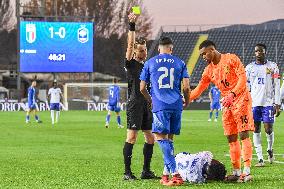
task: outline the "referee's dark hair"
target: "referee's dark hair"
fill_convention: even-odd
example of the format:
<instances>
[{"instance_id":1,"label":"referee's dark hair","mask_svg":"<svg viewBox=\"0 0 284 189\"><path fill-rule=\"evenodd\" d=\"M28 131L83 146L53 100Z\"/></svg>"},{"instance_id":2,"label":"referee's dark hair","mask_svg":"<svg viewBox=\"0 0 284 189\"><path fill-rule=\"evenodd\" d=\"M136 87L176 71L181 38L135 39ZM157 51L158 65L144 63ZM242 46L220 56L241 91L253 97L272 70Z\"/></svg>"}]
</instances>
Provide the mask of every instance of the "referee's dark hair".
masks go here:
<instances>
[{"instance_id":1,"label":"referee's dark hair","mask_svg":"<svg viewBox=\"0 0 284 189\"><path fill-rule=\"evenodd\" d=\"M205 48L210 46L214 46L212 47L216 48L216 46L214 42L210 40L206 40L202 42L199 46L199 50L205 47Z\"/></svg>"},{"instance_id":2,"label":"referee's dark hair","mask_svg":"<svg viewBox=\"0 0 284 189\"><path fill-rule=\"evenodd\" d=\"M146 39L142 37L138 38L135 40L134 48L137 48L137 45L146 45Z\"/></svg>"}]
</instances>

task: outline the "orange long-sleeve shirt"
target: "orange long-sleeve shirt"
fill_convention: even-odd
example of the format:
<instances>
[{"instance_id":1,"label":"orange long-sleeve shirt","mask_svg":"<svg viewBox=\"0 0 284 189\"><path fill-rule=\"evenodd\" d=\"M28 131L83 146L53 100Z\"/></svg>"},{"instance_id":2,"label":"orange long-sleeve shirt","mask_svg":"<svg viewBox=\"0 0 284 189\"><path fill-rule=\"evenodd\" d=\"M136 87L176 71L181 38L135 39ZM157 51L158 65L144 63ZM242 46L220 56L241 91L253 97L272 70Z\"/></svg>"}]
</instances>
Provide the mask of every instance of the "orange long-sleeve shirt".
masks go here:
<instances>
[{"instance_id":1,"label":"orange long-sleeve shirt","mask_svg":"<svg viewBox=\"0 0 284 189\"><path fill-rule=\"evenodd\" d=\"M211 63L206 67L203 73L200 81L197 87L192 91L190 96L190 100L193 100L199 97L204 90L209 86L210 82L214 83L221 92L221 96L225 96L232 92L236 94L237 97L243 93L244 92L248 92L246 83L247 81L245 71L245 69L239 58L234 54L221 54L221 58L219 64L215 65Z\"/></svg>"}]
</instances>

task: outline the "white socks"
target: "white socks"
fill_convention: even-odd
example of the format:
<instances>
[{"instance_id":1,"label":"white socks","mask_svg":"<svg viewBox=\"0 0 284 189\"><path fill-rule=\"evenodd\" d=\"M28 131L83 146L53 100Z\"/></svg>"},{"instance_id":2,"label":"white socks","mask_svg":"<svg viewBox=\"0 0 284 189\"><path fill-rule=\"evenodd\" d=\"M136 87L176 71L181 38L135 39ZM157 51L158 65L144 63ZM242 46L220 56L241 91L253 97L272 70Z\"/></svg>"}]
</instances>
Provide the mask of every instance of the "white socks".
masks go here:
<instances>
[{"instance_id":1,"label":"white socks","mask_svg":"<svg viewBox=\"0 0 284 189\"><path fill-rule=\"evenodd\" d=\"M56 111L56 123L58 123L60 112L61 111Z\"/></svg>"},{"instance_id":2,"label":"white socks","mask_svg":"<svg viewBox=\"0 0 284 189\"><path fill-rule=\"evenodd\" d=\"M248 175L250 175L250 167L244 167L243 172L243 174Z\"/></svg>"},{"instance_id":3,"label":"white socks","mask_svg":"<svg viewBox=\"0 0 284 189\"><path fill-rule=\"evenodd\" d=\"M261 141L261 133L253 133L253 141L255 149L258 159L258 160L262 159L263 160L262 148Z\"/></svg>"},{"instance_id":4,"label":"white socks","mask_svg":"<svg viewBox=\"0 0 284 189\"><path fill-rule=\"evenodd\" d=\"M234 169L233 171L233 175L238 176L242 175L241 174L241 169Z\"/></svg>"},{"instance_id":5,"label":"white socks","mask_svg":"<svg viewBox=\"0 0 284 189\"><path fill-rule=\"evenodd\" d=\"M273 149L274 137L274 133L273 131L270 135L266 134L267 140L268 145L267 150L272 150Z\"/></svg>"},{"instance_id":6,"label":"white socks","mask_svg":"<svg viewBox=\"0 0 284 189\"><path fill-rule=\"evenodd\" d=\"M262 150L261 141L261 133L253 133L253 139L255 150L259 161L261 159L263 160ZM274 132L273 132L269 135L270 134L266 134L268 146L267 144L267 150L271 150L273 149L274 137Z\"/></svg>"},{"instance_id":7,"label":"white socks","mask_svg":"<svg viewBox=\"0 0 284 189\"><path fill-rule=\"evenodd\" d=\"M51 116L52 124L57 123L59 119L60 111L56 111L56 114L55 121L54 118L54 113L55 111L53 110L51 110Z\"/></svg>"},{"instance_id":8,"label":"white socks","mask_svg":"<svg viewBox=\"0 0 284 189\"><path fill-rule=\"evenodd\" d=\"M54 124L54 110L51 110L51 116L52 124Z\"/></svg>"}]
</instances>

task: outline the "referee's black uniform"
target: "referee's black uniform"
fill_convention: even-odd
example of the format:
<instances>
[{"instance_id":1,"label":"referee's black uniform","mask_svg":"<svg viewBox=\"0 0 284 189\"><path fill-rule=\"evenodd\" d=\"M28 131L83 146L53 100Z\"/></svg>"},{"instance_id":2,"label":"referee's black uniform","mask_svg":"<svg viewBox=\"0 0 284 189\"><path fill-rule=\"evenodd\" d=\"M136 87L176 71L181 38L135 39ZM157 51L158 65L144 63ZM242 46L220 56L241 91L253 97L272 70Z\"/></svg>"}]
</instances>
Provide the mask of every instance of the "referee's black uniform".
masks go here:
<instances>
[{"instance_id":1,"label":"referee's black uniform","mask_svg":"<svg viewBox=\"0 0 284 189\"><path fill-rule=\"evenodd\" d=\"M144 97L140 91L140 74L144 65L132 58L129 62L126 58L125 63L125 67L127 75L128 83L128 97L126 109L127 117L127 128L131 130L152 130L152 124L153 116L147 101ZM141 174L141 179L155 179L159 178L150 169L150 165L153 152L153 148L154 144L145 143L143 149L144 161L143 170ZM124 180L135 180L136 178L131 170L131 162L132 156L133 144L126 142L123 149L124 161L125 167Z\"/></svg>"},{"instance_id":2,"label":"referee's black uniform","mask_svg":"<svg viewBox=\"0 0 284 189\"><path fill-rule=\"evenodd\" d=\"M147 100L144 97L140 91L140 74L142 70L144 65L140 63L134 59L133 59L129 61L125 59L125 66L127 75L128 83L128 97L126 109L127 117L127 128L133 130L151 130L152 128L152 113L150 109L149 108Z\"/></svg>"}]
</instances>

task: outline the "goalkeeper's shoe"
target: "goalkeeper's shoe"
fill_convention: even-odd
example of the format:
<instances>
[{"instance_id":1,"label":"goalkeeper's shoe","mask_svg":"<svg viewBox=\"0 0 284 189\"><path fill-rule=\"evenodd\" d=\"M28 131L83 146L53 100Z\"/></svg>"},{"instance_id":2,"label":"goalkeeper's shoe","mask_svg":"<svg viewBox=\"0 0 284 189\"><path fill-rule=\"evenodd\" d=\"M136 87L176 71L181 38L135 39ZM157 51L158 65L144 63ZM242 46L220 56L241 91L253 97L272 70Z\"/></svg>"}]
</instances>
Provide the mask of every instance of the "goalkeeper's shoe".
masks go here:
<instances>
[{"instance_id":1,"label":"goalkeeper's shoe","mask_svg":"<svg viewBox=\"0 0 284 189\"><path fill-rule=\"evenodd\" d=\"M109 128L109 123L106 123L105 126L107 128Z\"/></svg>"},{"instance_id":2,"label":"goalkeeper's shoe","mask_svg":"<svg viewBox=\"0 0 284 189\"><path fill-rule=\"evenodd\" d=\"M154 172L149 170L147 171L143 170L145 171L142 171L141 175L141 179L161 179L161 177L156 176Z\"/></svg>"},{"instance_id":3,"label":"goalkeeper's shoe","mask_svg":"<svg viewBox=\"0 0 284 189\"><path fill-rule=\"evenodd\" d=\"M252 181L252 177L250 174L246 175L246 174L241 174L241 175L238 181L236 182L243 183Z\"/></svg>"}]
</instances>

